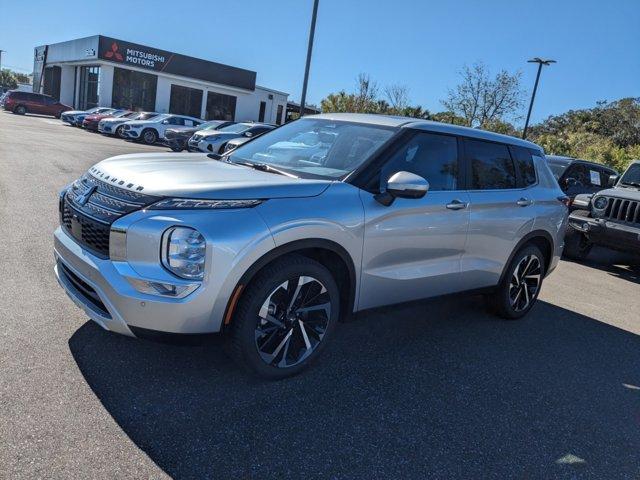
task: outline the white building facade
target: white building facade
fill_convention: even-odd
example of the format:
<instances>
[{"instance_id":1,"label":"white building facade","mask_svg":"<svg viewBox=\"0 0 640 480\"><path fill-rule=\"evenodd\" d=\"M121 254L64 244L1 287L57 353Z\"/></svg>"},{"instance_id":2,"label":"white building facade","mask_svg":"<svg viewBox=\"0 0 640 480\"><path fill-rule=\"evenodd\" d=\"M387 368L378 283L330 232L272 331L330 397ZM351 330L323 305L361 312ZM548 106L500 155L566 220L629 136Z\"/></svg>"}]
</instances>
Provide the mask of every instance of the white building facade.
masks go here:
<instances>
[{"instance_id":1,"label":"white building facade","mask_svg":"<svg viewBox=\"0 0 640 480\"><path fill-rule=\"evenodd\" d=\"M86 109L97 106L188 115L209 120L260 121L277 124L285 121L288 94L256 85L256 72L225 65L108 37L97 35L59 43L36 47L34 59L34 91L48 94L62 102L78 109Z\"/></svg>"}]
</instances>

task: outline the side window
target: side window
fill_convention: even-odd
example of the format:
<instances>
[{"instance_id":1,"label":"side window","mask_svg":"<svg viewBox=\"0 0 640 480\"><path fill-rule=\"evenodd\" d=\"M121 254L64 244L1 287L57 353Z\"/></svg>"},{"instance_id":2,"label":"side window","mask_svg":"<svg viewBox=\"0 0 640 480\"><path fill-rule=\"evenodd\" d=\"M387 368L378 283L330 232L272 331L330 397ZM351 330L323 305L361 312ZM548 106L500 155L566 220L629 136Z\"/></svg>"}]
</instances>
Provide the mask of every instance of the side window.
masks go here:
<instances>
[{"instance_id":1,"label":"side window","mask_svg":"<svg viewBox=\"0 0 640 480\"><path fill-rule=\"evenodd\" d=\"M417 133L395 153L382 169L381 180L387 180L390 176L399 171L407 171L421 176L429 182L431 191L456 190L458 186L458 154L457 139L451 136L429 133Z\"/></svg>"},{"instance_id":2,"label":"side window","mask_svg":"<svg viewBox=\"0 0 640 480\"><path fill-rule=\"evenodd\" d=\"M475 190L484 190L509 189L516 188L516 180L515 167L510 155L508 147L503 144L494 143L477 140L467 139L465 143L465 151L471 167L471 182L470 189Z\"/></svg>"},{"instance_id":3,"label":"side window","mask_svg":"<svg viewBox=\"0 0 640 480\"><path fill-rule=\"evenodd\" d=\"M195 122L189 119L184 119L184 125L187 126L194 126Z\"/></svg>"},{"instance_id":4,"label":"side window","mask_svg":"<svg viewBox=\"0 0 640 480\"><path fill-rule=\"evenodd\" d=\"M531 151L525 148L516 146L511 146L511 152L516 164L520 177L520 186L527 187L536 183L536 173Z\"/></svg>"}]
</instances>

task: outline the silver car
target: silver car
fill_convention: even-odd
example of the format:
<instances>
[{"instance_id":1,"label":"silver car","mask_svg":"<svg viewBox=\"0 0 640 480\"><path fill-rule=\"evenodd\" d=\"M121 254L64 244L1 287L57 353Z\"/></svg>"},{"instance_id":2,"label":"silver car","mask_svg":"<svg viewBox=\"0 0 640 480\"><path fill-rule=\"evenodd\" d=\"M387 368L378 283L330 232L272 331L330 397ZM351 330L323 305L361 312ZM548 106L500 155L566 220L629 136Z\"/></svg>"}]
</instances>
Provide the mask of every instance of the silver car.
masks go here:
<instances>
[{"instance_id":1,"label":"silver car","mask_svg":"<svg viewBox=\"0 0 640 480\"><path fill-rule=\"evenodd\" d=\"M543 280L559 263L567 217L567 201L549 169L541 148L527 141L473 129L407 118L353 114L325 114L305 117L267 133L225 155L181 154L145 154L117 156L98 163L61 193L59 204L61 224L54 237L57 278L72 300L103 328L130 336L156 338L160 335L223 333L235 358L255 373L268 378L282 378L299 372L318 356L333 334L340 319L365 309L462 291L483 292L494 312L506 319L522 318L536 302ZM321 156L309 148L309 157L280 155L276 164L264 160L274 145L282 146L307 132L315 132L330 144Z\"/></svg>"}]
</instances>

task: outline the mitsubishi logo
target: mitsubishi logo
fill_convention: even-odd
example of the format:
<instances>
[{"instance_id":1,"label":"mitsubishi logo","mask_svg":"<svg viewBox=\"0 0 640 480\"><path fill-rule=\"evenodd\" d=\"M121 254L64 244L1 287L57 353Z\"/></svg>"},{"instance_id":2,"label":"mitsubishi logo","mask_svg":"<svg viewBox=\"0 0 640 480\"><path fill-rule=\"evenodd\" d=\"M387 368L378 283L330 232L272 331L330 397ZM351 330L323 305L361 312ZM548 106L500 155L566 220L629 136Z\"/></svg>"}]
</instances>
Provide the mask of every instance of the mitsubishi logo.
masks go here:
<instances>
[{"instance_id":1,"label":"mitsubishi logo","mask_svg":"<svg viewBox=\"0 0 640 480\"><path fill-rule=\"evenodd\" d=\"M97 186L93 185L87 190L82 194L77 197L76 197L75 201L78 205L83 206L87 203L91 195L97 190Z\"/></svg>"},{"instance_id":2,"label":"mitsubishi logo","mask_svg":"<svg viewBox=\"0 0 640 480\"><path fill-rule=\"evenodd\" d=\"M107 50L104 55L106 59L114 59L118 61L124 61L124 58L122 54L118 51L119 47L117 43L113 42L111 46L110 50Z\"/></svg>"}]
</instances>

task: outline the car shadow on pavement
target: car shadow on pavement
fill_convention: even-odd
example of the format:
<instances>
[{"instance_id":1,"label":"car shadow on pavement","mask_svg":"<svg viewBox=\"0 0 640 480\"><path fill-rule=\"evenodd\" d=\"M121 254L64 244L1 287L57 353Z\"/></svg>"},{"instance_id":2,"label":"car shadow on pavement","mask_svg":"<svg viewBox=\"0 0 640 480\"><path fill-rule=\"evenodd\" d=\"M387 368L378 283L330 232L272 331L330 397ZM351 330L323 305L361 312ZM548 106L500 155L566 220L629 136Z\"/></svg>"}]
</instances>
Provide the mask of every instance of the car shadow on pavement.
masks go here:
<instances>
[{"instance_id":1,"label":"car shadow on pavement","mask_svg":"<svg viewBox=\"0 0 640 480\"><path fill-rule=\"evenodd\" d=\"M565 259L563 260L581 264L591 268L605 271L611 275L624 280L640 284L640 256L615 251L602 247L595 246L592 250L589 255L585 260L580 261Z\"/></svg>"},{"instance_id":2,"label":"car shadow on pavement","mask_svg":"<svg viewBox=\"0 0 640 480\"><path fill-rule=\"evenodd\" d=\"M525 320L505 322L484 313L482 299L473 297L420 302L370 311L337 329L332 342L316 365L298 377L278 382L266 382L249 376L224 355L219 345L192 347L152 343L110 334L89 321L70 338L69 347L84 377L111 416L135 444L173 478L569 478L625 478L638 476L640 463L640 337L548 303L539 302Z\"/></svg>"}]
</instances>

